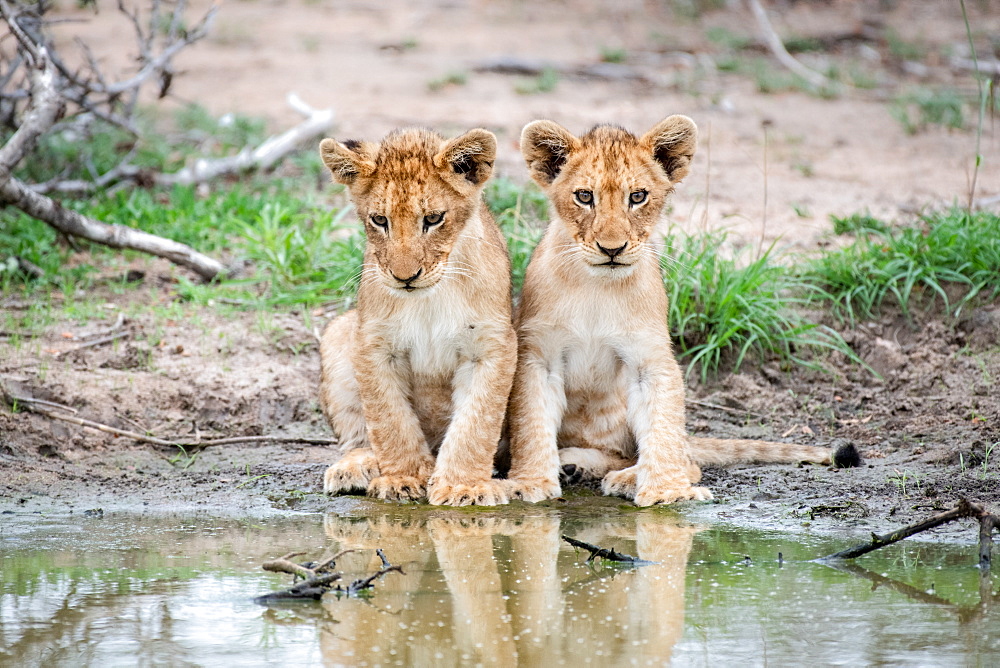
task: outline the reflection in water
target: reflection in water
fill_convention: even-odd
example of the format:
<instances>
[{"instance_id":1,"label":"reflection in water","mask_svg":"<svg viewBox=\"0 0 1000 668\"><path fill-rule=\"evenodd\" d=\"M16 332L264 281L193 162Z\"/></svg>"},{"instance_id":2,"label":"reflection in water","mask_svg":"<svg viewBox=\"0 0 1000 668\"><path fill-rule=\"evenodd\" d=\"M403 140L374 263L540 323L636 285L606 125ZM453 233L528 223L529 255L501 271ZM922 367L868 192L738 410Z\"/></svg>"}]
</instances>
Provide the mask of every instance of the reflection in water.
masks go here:
<instances>
[{"instance_id":1,"label":"reflection in water","mask_svg":"<svg viewBox=\"0 0 1000 668\"><path fill-rule=\"evenodd\" d=\"M980 577L968 547L905 542L865 557L858 568L839 570L806 560L846 547L846 540L689 526L670 510L619 508L614 499L576 498L558 507L523 506L497 510L448 510L343 500L340 514L235 521L201 517L9 518L0 519L0 666L235 665L435 665L752 665L853 664L1000 665L1000 638L994 585ZM289 577L260 571L261 562L294 550L308 550L307 560L356 547L337 564L347 582L379 568L376 546L407 572L380 580L370 600L327 597L321 602L266 608L252 603L255 596L287 586ZM560 540L561 533L658 563L640 567L585 564L586 555Z\"/></svg>"},{"instance_id":2,"label":"reflection in water","mask_svg":"<svg viewBox=\"0 0 1000 668\"><path fill-rule=\"evenodd\" d=\"M442 512L426 518L382 519L360 522L329 514L324 522L327 533L342 548L366 548L364 560L349 564L346 556L341 566L360 573L378 566L371 550L380 545L394 563L402 563L409 577L385 579L374 602L328 600L323 603L339 623L325 627L319 640L324 660L331 665L353 664L362 656L403 665L549 665L564 661L597 661L602 664L659 663L669 660L673 646L683 633L685 570L695 529L656 515L633 514L575 522L572 531L586 541L606 545L635 545L640 557L657 563L642 567L583 565L583 558L560 541L561 521L557 514L530 516L516 520Z\"/></svg>"}]
</instances>

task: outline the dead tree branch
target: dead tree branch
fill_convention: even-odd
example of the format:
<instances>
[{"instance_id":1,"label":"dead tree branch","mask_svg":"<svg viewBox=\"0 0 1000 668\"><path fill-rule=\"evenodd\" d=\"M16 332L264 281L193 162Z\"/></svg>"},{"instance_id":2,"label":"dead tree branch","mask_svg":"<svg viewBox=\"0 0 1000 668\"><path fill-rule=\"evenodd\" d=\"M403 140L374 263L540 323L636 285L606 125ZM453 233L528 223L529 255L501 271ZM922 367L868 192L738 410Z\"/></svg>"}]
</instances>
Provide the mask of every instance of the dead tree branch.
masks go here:
<instances>
[{"instance_id":1,"label":"dead tree branch","mask_svg":"<svg viewBox=\"0 0 1000 668\"><path fill-rule=\"evenodd\" d=\"M116 248L137 250L159 256L191 269L207 280L222 274L224 269L221 263L198 252L188 246L128 227L106 224L65 208L58 202L36 192L12 174L17 166L36 150L39 138L51 129L65 113L69 101L82 108L107 107L108 113L115 114L119 98L127 92L136 100L143 81L156 72L167 72L171 58L184 47L203 37L216 11L214 6L195 28L164 47L158 55L152 57L148 49L157 26L150 25L149 39L142 45L144 65L132 79L106 86L69 70L61 61L51 45L41 33L41 29L29 31L20 23L28 12L25 5L17 4L13 7L5 0L0 0L0 14L17 40L28 72L30 99L16 130L0 149L0 204L12 206L66 234L87 239ZM40 15L28 16L40 25ZM154 0L154 11L158 11L159 0ZM7 82L13 78L15 72L9 72ZM92 95L103 96L101 100L93 100ZM177 3L179 11L185 3ZM40 5L38 11L46 9Z\"/></svg>"},{"instance_id":2,"label":"dead tree branch","mask_svg":"<svg viewBox=\"0 0 1000 668\"><path fill-rule=\"evenodd\" d=\"M819 561L842 559L853 559L916 534L955 520L965 518L974 518L980 520L980 548L979 561L981 568L989 569L993 530L1000 525L1000 518L987 512L983 506L961 499L955 508L935 515L925 520L883 535L872 534L872 540L868 543L822 557Z\"/></svg>"},{"instance_id":3,"label":"dead tree branch","mask_svg":"<svg viewBox=\"0 0 1000 668\"><path fill-rule=\"evenodd\" d=\"M833 83L825 76L805 66L789 53L771 24L766 12L758 0L748 0L748 4L755 17L765 42L772 53L779 62L788 69L805 80L812 86L818 89L829 88Z\"/></svg>"},{"instance_id":4,"label":"dead tree branch","mask_svg":"<svg viewBox=\"0 0 1000 668\"><path fill-rule=\"evenodd\" d=\"M276 559L265 562L262 566L263 570L292 574L293 581L301 577L304 581L288 589L270 593L256 598L255 602L265 605L274 602L294 600L320 600L325 593L334 592L339 595L356 596L373 587L376 580L391 572L398 572L405 575L401 567L389 565L387 559L381 549L376 550L384 567L369 577L357 579L345 588L333 583L342 579L342 574L334 571L336 558L357 550L347 549L316 563L308 562L301 565L291 561L292 557L301 556L305 552L293 552Z\"/></svg>"},{"instance_id":5,"label":"dead tree branch","mask_svg":"<svg viewBox=\"0 0 1000 668\"><path fill-rule=\"evenodd\" d=\"M35 192L23 182L11 176L0 188L0 202L12 206L45 223L65 234L85 239L114 248L136 250L169 260L174 263L192 270L205 280L211 280L224 274L226 269L220 262L184 244L123 225L105 223L63 207L58 201Z\"/></svg>"},{"instance_id":6,"label":"dead tree branch","mask_svg":"<svg viewBox=\"0 0 1000 668\"><path fill-rule=\"evenodd\" d=\"M401 566L396 565L383 568L374 574L366 578L355 580L342 592L349 596L354 596L360 594L361 592L374 586L374 582L390 572L396 572L406 575Z\"/></svg>"},{"instance_id":7,"label":"dead tree branch","mask_svg":"<svg viewBox=\"0 0 1000 668\"><path fill-rule=\"evenodd\" d=\"M587 550L590 554L586 561L589 562L597 558L601 558L610 561L636 564L637 565L651 564L656 562L647 561L631 555L619 553L613 549L604 548L571 538L562 534L562 539L574 547Z\"/></svg>"},{"instance_id":8,"label":"dead tree branch","mask_svg":"<svg viewBox=\"0 0 1000 668\"><path fill-rule=\"evenodd\" d=\"M85 195L122 182L164 186L199 184L221 176L271 168L298 147L328 133L334 118L332 109L315 110L292 94L288 103L306 117L302 123L236 155L217 159L198 159L176 173L158 173L130 164L132 152L127 153L119 164L100 175L91 167L92 179L68 179L65 174L40 184L30 184L13 176L15 169L36 150L41 136L62 126L56 124L70 109L70 117L87 127L94 117L137 134L132 120L142 86L158 77L160 98L167 94L173 75L172 60L179 52L205 36L219 7L215 4L191 28L183 28L184 0L176 2L169 18L161 10L161 0L151 0L147 21L143 21L137 8L129 9L119 0L118 9L133 24L139 51L139 69L133 76L111 83L98 68L95 56L83 45L85 65L73 70L60 57L44 30L42 17L48 6L0 0L0 14L18 42L18 53L5 72L0 73L0 122L17 128L0 149L0 204L14 207L70 237L77 237L114 248L135 250L167 259L210 281L226 272L222 263L180 243L123 225L109 225L66 208L44 193ZM22 87L7 90L11 82Z\"/></svg>"},{"instance_id":9,"label":"dead tree branch","mask_svg":"<svg viewBox=\"0 0 1000 668\"><path fill-rule=\"evenodd\" d=\"M309 107L292 93L289 97L289 104L298 111L305 111L306 121L279 135L270 138L254 149L245 149L235 156L213 160L198 160L192 165L172 174L161 174L154 177L157 183L163 185L188 185L204 182L223 175L240 173L253 169L266 170L304 143L326 134L333 124L334 115L331 109L316 110Z\"/></svg>"},{"instance_id":10,"label":"dead tree branch","mask_svg":"<svg viewBox=\"0 0 1000 668\"><path fill-rule=\"evenodd\" d=\"M303 443L313 445L334 445L338 443L337 439L317 437L300 437L269 435L232 437L204 440L175 439L171 440L113 427L106 424L72 415L66 415L44 408L44 406L54 406L52 402L26 397L12 395L0 386L0 391L6 403L12 407L17 406L36 414L55 420L66 422L93 429L116 436L128 438L136 441L169 447L199 448L240 443ZM55 404L59 409L68 409L61 405Z\"/></svg>"}]
</instances>

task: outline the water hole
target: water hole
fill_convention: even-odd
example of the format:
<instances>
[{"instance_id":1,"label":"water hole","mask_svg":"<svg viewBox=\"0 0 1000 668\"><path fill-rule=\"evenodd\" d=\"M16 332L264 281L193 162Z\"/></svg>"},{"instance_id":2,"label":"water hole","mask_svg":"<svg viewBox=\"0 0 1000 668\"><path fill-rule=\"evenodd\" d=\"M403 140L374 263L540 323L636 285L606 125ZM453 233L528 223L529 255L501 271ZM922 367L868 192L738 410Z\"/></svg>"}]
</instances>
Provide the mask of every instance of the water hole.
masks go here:
<instances>
[{"instance_id":1,"label":"water hole","mask_svg":"<svg viewBox=\"0 0 1000 668\"><path fill-rule=\"evenodd\" d=\"M1000 665L1000 605L992 606L993 586L975 567L975 547L907 541L838 567L809 561L857 542L840 538L693 525L671 509L638 510L604 499L589 499L560 508L521 507L468 511L343 500L336 513L248 518L112 514L101 517L18 515L0 516L0 666L178 666L371 665L436 666L663 665ZM262 571L261 562L294 551L307 551L304 561L353 547L337 564L347 582L379 568L378 547L406 574L389 573L366 599L326 596L322 601L264 607L252 598L288 586L290 577ZM655 562L638 568L586 561L587 554L560 539L563 534Z\"/></svg>"}]
</instances>

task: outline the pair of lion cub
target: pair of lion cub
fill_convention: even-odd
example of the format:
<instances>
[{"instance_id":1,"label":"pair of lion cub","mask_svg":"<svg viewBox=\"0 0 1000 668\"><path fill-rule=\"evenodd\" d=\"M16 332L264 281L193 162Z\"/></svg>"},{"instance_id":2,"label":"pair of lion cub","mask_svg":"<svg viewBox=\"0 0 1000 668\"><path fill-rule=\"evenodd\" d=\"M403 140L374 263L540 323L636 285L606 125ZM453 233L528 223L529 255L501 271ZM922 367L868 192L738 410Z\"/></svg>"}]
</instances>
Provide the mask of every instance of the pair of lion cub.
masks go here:
<instances>
[{"instance_id":1,"label":"pair of lion cub","mask_svg":"<svg viewBox=\"0 0 1000 668\"><path fill-rule=\"evenodd\" d=\"M573 481L600 480L605 494L630 497L640 506L711 497L709 489L693 485L701 478L698 465L757 461L830 463L830 453L822 448L756 441L690 438L685 434L683 377L672 354L655 229L674 186L688 174L698 132L692 119L674 114L640 137L613 126L599 126L579 138L552 121L535 121L524 128L520 145L531 175L552 201L553 217L528 266L520 306L512 323L510 267L505 241L481 197L496 155L495 135L480 128L448 141L422 128L392 132L381 143L323 140L319 151L334 180L347 186L367 233L367 243L356 308L327 325L321 341L321 405L346 454L324 474L324 490L329 493L363 490L383 500L423 499L437 505L499 505L514 499L538 501L559 496L561 475ZM508 473L505 480L491 478L495 462ZM500 443L507 418L507 440Z\"/></svg>"}]
</instances>

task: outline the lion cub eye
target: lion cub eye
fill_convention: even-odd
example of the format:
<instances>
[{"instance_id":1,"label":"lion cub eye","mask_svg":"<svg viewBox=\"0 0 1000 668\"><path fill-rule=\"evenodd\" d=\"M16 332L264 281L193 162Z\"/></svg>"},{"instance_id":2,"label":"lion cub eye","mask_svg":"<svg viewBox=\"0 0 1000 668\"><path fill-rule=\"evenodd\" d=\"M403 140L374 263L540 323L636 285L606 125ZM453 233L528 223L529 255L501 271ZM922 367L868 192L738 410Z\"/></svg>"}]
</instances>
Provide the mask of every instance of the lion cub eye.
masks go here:
<instances>
[{"instance_id":1,"label":"lion cub eye","mask_svg":"<svg viewBox=\"0 0 1000 668\"><path fill-rule=\"evenodd\" d=\"M586 190L578 190L574 193L577 201L581 204L589 206L593 203L593 195L592 191Z\"/></svg>"},{"instance_id":2,"label":"lion cub eye","mask_svg":"<svg viewBox=\"0 0 1000 668\"><path fill-rule=\"evenodd\" d=\"M435 226L443 222L444 217L444 213L432 213L424 216L423 220L424 230L427 231L431 227Z\"/></svg>"},{"instance_id":3,"label":"lion cub eye","mask_svg":"<svg viewBox=\"0 0 1000 668\"><path fill-rule=\"evenodd\" d=\"M639 205L646 201L649 193L645 190L639 190L631 193L629 199L631 206Z\"/></svg>"},{"instance_id":4,"label":"lion cub eye","mask_svg":"<svg viewBox=\"0 0 1000 668\"><path fill-rule=\"evenodd\" d=\"M370 218L371 221L375 226L384 230L388 228L388 220L385 216L381 215L373 214Z\"/></svg>"}]
</instances>

